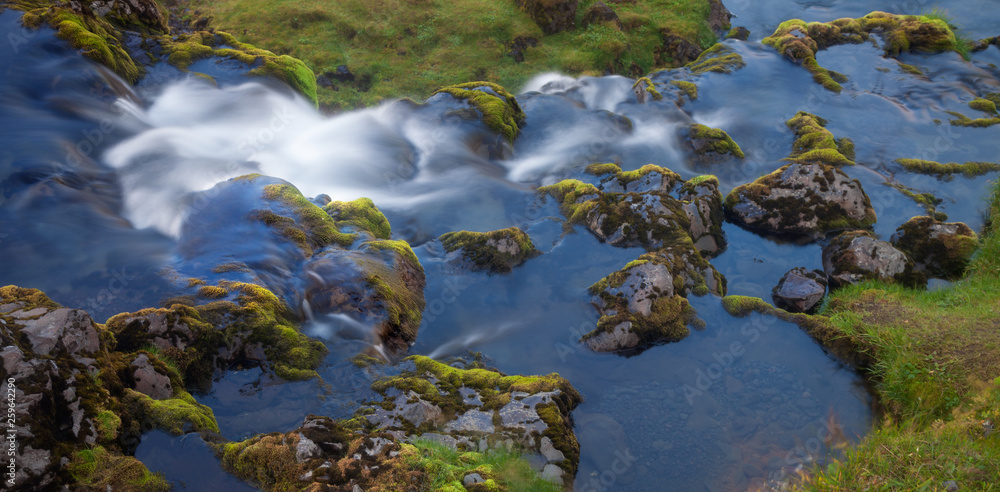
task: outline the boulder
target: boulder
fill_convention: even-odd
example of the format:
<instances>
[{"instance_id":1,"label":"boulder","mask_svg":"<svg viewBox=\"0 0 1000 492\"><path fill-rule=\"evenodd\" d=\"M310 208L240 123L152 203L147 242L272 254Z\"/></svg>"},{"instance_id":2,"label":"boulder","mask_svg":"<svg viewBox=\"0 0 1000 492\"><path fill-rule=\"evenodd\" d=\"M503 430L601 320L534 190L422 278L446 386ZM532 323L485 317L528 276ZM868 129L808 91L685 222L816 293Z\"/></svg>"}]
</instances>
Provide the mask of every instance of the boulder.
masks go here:
<instances>
[{"instance_id":1,"label":"boulder","mask_svg":"<svg viewBox=\"0 0 1000 492\"><path fill-rule=\"evenodd\" d=\"M173 390L168 376L161 374L154 368L146 354L140 354L131 364L135 390L157 400L169 398L173 395Z\"/></svg>"},{"instance_id":2,"label":"boulder","mask_svg":"<svg viewBox=\"0 0 1000 492\"><path fill-rule=\"evenodd\" d=\"M879 280L887 282L897 282L909 285L921 284L924 276L914 273L914 263L901 251L888 242L876 239L869 231L850 231L838 235L823 250L823 266L832 287L836 288L869 280Z\"/></svg>"},{"instance_id":3,"label":"boulder","mask_svg":"<svg viewBox=\"0 0 1000 492\"><path fill-rule=\"evenodd\" d=\"M687 126L683 134L684 140L693 152L694 160L699 163L713 164L729 162L739 159L743 159L745 155L737 143L724 131L696 123Z\"/></svg>"},{"instance_id":4,"label":"boulder","mask_svg":"<svg viewBox=\"0 0 1000 492\"><path fill-rule=\"evenodd\" d=\"M764 176L749 184L738 186L726 197L725 208L727 216L736 222L748 227L770 233L820 238L830 232L848 229L867 229L876 222L876 214L859 181L851 179L840 170L825 164L792 163Z\"/></svg>"},{"instance_id":5,"label":"boulder","mask_svg":"<svg viewBox=\"0 0 1000 492\"><path fill-rule=\"evenodd\" d=\"M978 237L974 231L964 223L944 223L930 217L920 216L912 218L898 228L889 241L914 261L916 271L925 272L930 277L954 280L962 277L973 253L978 247Z\"/></svg>"},{"instance_id":6,"label":"boulder","mask_svg":"<svg viewBox=\"0 0 1000 492\"><path fill-rule=\"evenodd\" d=\"M798 267L786 273L772 291L772 297L777 307L793 313L811 313L820 302L825 294L828 283L825 272L817 270L810 271L804 268Z\"/></svg>"},{"instance_id":7,"label":"boulder","mask_svg":"<svg viewBox=\"0 0 1000 492\"><path fill-rule=\"evenodd\" d=\"M581 21L582 28L594 24L600 24L610 22L614 23L617 27L621 28L621 22L614 10L602 1L598 0L586 10Z\"/></svg>"},{"instance_id":8,"label":"boulder","mask_svg":"<svg viewBox=\"0 0 1000 492\"><path fill-rule=\"evenodd\" d=\"M710 28L711 29L716 32L722 32L730 29L731 25L730 21L732 17L731 13L720 0L709 0L710 9L707 21Z\"/></svg>"},{"instance_id":9,"label":"boulder","mask_svg":"<svg viewBox=\"0 0 1000 492\"><path fill-rule=\"evenodd\" d=\"M509 273L515 267L527 260L540 254L527 234L516 226L510 228L482 233L465 231L451 232L444 234L439 238L447 252L461 256L471 269L493 273Z\"/></svg>"}]
</instances>

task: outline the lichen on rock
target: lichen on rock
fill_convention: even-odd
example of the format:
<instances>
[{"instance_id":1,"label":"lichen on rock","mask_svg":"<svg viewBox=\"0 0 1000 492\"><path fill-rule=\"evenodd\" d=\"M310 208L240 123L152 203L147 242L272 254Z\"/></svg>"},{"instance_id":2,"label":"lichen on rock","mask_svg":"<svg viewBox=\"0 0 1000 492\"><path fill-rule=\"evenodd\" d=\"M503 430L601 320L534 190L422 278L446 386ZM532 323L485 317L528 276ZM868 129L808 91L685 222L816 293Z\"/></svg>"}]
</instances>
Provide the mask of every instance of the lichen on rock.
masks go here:
<instances>
[{"instance_id":1,"label":"lichen on rock","mask_svg":"<svg viewBox=\"0 0 1000 492\"><path fill-rule=\"evenodd\" d=\"M505 229L487 232L479 232L461 231L445 233L439 238L448 253L457 252L471 265L473 269L495 273L509 273L512 269L527 260L540 254L527 234L519 228L512 227Z\"/></svg>"}]
</instances>

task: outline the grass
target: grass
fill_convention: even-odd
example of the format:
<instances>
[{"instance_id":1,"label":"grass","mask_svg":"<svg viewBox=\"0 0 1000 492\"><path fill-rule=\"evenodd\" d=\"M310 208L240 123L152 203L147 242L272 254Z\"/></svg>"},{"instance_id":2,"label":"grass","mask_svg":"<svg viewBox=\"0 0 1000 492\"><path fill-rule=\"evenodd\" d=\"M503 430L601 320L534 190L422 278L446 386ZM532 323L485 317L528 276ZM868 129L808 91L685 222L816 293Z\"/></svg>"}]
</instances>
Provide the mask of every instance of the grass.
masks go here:
<instances>
[{"instance_id":1,"label":"grass","mask_svg":"<svg viewBox=\"0 0 1000 492\"><path fill-rule=\"evenodd\" d=\"M661 29L667 29L707 49L716 39L705 21L710 9L708 0L638 0L633 3L611 4L622 21L622 29L612 24L579 26L585 10L596 0L582 0L577 8L577 29L547 36L512 0L341 0L333 3L314 0L263 0L258 2L193 0L191 8L213 17L213 26L232 33L240 41L303 60L318 75L335 71L338 66L347 65L354 75L354 81L335 81L335 89L324 87L318 89L320 104L329 109L350 108L375 104L385 99L406 96L421 99L442 86L473 80L494 81L514 91L537 73L554 70L570 74L602 74L609 71L636 76L646 74L655 68L675 66L673 59L655 53L662 46ZM523 48L524 60L521 64L508 55L515 39L536 38L537 46Z\"/></svg>"},{"instance_id":2,"label":"grass","mask_svg":"<svg viewBox=\"0 0 1000 492\"><path fill-rule=\"evenodd\" d=\"M883 423L842 459L804 480L802 490L944 490L944 481L955 480L963 490L1000 490L1000 440L991 427L1000 420L1000 234L990 220L982 237L981 247L964 278L948 288L930 292L868 282L833 292L824 310L841 338L848 339L875 362L868 369L885 412ZM990 218L1000 217L1000 184L989 201Z\"/></svg>"},{"instance_id":3,"label":"grass","mask_svg":"<svg viewBox=\"0 0 1000 492\"><path fill-rule=\"evenodd\" d=\"M562 491L562 488L541 478L518 453L505 451L501 448L483 453L471 452L460 452L442 444L427 440L417 440L411 443L418 452L404 454L404 459L411 468L425 471L427 479L425 485L428 490L447 490L464 491L462 480L466 474L477 472L485 479L495 481L500 490L552 492Z\"/></svg>"}]
</instances>

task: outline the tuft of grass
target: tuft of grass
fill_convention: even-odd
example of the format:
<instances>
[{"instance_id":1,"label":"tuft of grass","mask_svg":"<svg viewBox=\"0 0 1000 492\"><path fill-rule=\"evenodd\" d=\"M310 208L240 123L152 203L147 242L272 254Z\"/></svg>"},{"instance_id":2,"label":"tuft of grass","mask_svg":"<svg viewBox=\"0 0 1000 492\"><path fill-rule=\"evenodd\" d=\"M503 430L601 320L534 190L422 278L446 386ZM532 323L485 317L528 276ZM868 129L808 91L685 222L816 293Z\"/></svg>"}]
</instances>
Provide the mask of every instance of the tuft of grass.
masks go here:
<instances>
[{"instance_id":1,"label":"tuft of grass","mask_svg":"<svg viewBox=\"0 0 1000 492\"><path fill-rule=\"evenodd\" d=\"M465 490L461 483L464 476L470 473L479 473L483 478L496 484L497 490L555 492L561 491L562 488L541 478L533 470L530 465L519 453L505 450L500 448L483 453L458 451L448 446L430 440L417 440L412 443L417 452L404 454L404 460L411 468L422 470L426 473L428 490Z\"/></svg>"}]
</instances>

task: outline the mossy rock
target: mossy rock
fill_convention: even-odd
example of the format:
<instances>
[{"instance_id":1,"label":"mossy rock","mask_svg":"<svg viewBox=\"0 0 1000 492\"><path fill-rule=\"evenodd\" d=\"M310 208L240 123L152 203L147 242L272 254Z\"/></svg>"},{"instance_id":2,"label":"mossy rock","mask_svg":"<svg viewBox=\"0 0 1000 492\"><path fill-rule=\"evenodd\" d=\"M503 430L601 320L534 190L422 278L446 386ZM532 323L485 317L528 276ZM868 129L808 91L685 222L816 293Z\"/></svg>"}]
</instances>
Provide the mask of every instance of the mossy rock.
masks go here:
<instances>
[{"instance_id":1,"label":"mossy rock","mask_svg":"<svg viewBox=\"0 0 1000 492\"><path fill-rule=\"evenodd\" d=\"M254 210L250 216L271 227L281 236L297 244L302 250L305 256L311 256L315 250L333 244L345 247L352 245L357 238L356 234L343 233L338 229L336 220L328 213L303 196L294 185L283 183L267 184L263 189L263 198L277 203L272 209ZM360 217L354 216L350 219L356 223ZM376 222L365 224L370 226L381 225ZM358 204L358 208L364 209L363 204Z\"/></svg>"},{"instance_id":2,"label":"mossy rock","mask_svg":"<svg viewBox=\"0 0 1000 492\"><path fill-rule=\"evenodd\" d=\"M530 16L545 34L553 34L573 29L576 23L578 0L514 0L518 7Z\"/></svg>"},{"instance_id":3,"label":"mossy rock","mask_svg":"<svg viewBox=\"0 0 1000 492\"><path fill-rule=\"evenodd\" d=\"M794 131L796 137L791 154L783 160L805 163L820 163L832 166L838 166L854 165L854 144L849 138L835 139L832 133L824 127L829 123L824 119L801 110L792 118L787 121L786 125Z\"/></svg>"},{"instance_id":4,"label":"mossy rock","mask_svg":"<svg viewBox=\"0 0 1000 492\"><path fill-rule=\"evenodd\" d=\"M728 74L734 71L741 69L746 66L742 56L724 44L718 43L707 49L702 52L695 61L688 63L685 67L696 75L700 75L708 73L719 73Z\"/></svg>"},{"instance_id":5,"label":"mossy rock","mask_svg":"<svg viewBox=\"0 0 1000 492\"><path fill-rule=\"evenodd\" d=\"M332 201L322 208L334 219L336 227L341 228L348 226L358 231L364 231L370 233L377 239L390 239L391 233L391 227L388 220L369 198L360 198L350 202Z\"/></svg>"},{"instance_id":6,"label":"mossy rock","mask_svg":"<svg viewBox=\"0 0 1000 492\"><path fill-rule=\"evenodd\" d=\"M727 216L744 226L770 233L818 238L832 231L870 228L876 221L875 212L859 181L850 179L846 174L829 165L793 163L785 166L748 184L735 187L726 198L725 205Z\"/></svg>"},{"instance_id":7,"label":"mossy rock","mask_svg":"<svg viewBox=\"0 0 1000 492\"><path fill-rule=\"evenodd\" d=\"M449 86L438 90L434 94L444 93L466 102L480 113L483 123L494 132L504 137L508 142L513 143L525 121L525 114L521 109L514 95L499 85L491 82L478 81Z\"/></svg>"},{"instance_id":8,"label":"mossy rock","mask_svg":"<svg viewBox=\"0 0 1000 492\"><path fill-rule=\"evenodd\" d=\"M914 261L916 270L925 272L930 277L954 280L962 278L974 252L978 249L979 243L978 237L974 231L964 223L944 223L929 217L920 216L912 218L898 228L891 238L891 243Z\"/></svg>"},{"instance_id":9,"label":"mossy rock","mask_svg":"<svg viewBox=\"0 0 1000 492\"><path fill-rule=\"evenodd\" d=\"M847 79L844 75L825 69L818 64L815 57L817 52L833 46L852 43L859 44L868 41L872 34L879 34L884 40L884 51L887 56L895 56L908 51L933 53L957 49L956 36L947 23L942 20L925 16L899 15L876 11L858 19L844 18L825 23L814 22L808 23L797 18L781 23L772 35L765 38L762 43L770 46L794 62L800 63L812 73L815 81L829 90L839 93Z\"/></svg>"},{"instance_id":10,"label":"mossy rock","mask_svg":"<svg viewBox=\"0 0 1000 492\"><path fill-rule=\"evenodd\" d=\"M698 99L698 86L692 82L680 80L672 80L669 84L679 89L683 95L687 97L689 101L694 101ZM683 104L684 100L679 97L678 100L678 105Z\"/></svg>"},{"instance_id":11,"label":"mossy rock","mask_svg":"<svg viewBox=\"0 0 1000 492\"><path fill-rule=\"evenodd\" d=\"M635 82L632 86L633 93L635 94L637 102L641 104L651 100L662 100L663 98L662 94L656 89L652 80L647 77L642 77Z\"/></svg>"},{"instance_id":12,"label":"mossy rock","mask_svg":"<svg viewBox=\"0 0 1000 492\"><path fill-rule=\"evenodd\" d=\"M513 227L505 229L487 232L476 232L462 231L445 233L439 238L448 253L460 251L462 256L471 265L473 269L495 273L508 273L515 267L527 260L540 254L527 234L519 228Z\"/></svg>"},{"instance_id":13,"label":"mossy rock","mask_svg":"<svg viewBox=\"0 0 1000 492\"><path fill-rule=\"evenodd\" d=\"M142 462L133 457L112 453L100 445L89 449L82 449L74 453L66 465L66 470L77 490L110 490L130 492L165 492L171 490L172 486L161 473L151 473Z\"/></svg>"},{"instance_id":14,"label":"mossy rock","mask_svg":"<svg viewBox=\"0 0 1000 492\"><path fill-rule=\"evenodd\" d=\"M870 231L846 231L834 238L823 250L823 267L829 278L831 288L837 288L870 280L877 280L890 283L899 283L911 286L924 285L927 279L922 273L915 271L913 261L890 243L876 239Z\"/></svg>"},{"instance_id":15,"label":"mossy rock","mask_svg":"<svg viewBox=\"0 0 1000 492\"><path fill-rule=\"evenodd\" d=\"M695 161L703 163L716 163L727 162L737 159L744 159L745 155L739 146L725 131L695 123L687 126L685 136L685 140L694 153Z\"/></svg>"}]
</instances>

